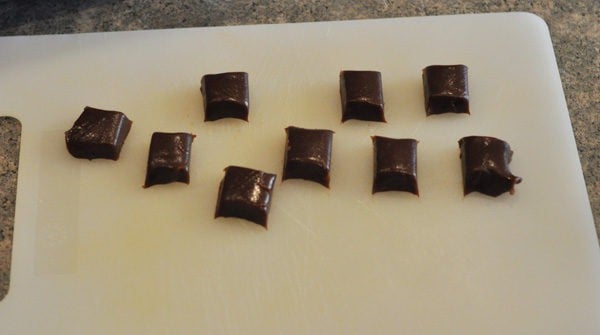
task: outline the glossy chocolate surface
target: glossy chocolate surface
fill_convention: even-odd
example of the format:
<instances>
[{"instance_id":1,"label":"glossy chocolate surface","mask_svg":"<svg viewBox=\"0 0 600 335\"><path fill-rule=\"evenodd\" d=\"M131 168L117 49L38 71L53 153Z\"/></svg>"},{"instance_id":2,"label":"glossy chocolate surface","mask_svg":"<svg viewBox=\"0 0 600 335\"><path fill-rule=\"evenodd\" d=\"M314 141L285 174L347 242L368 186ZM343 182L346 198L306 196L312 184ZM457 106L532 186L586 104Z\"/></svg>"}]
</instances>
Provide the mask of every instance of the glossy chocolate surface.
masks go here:
<instances>
[{"instance_id":1,"label":"glossy chocolate surface","mask_svg":"<svg viewBox=\"0 0 600 335\"><path fill-rule=\"evenodd\" d=\"M248 74L244 72L227 72L229 73L211 74L202 77L201 91L204 98L205 121L213 121L224 118L236 118L248 121L249 107L249 93Z\"/></svg>"},{"instance_id":2,"label":"glossy chocolate surface","mask_svg":"<svg viewBox=\"0 0 600 335\"><path fill-rule=\"evenodd\" d=\"M248 168L236 166L230 166L225 169L225 175L220 185L215 214L215 218L220 217L235 217L247 220L263 226L267 228L268 215L270 207L273 189L275 183L276 175Z\"/></svg>"},{"instance_id":3,"label":"glossy chocolate surface","mask_svg":"<svg viewBox=\"0 0 600 335\"><path fill-rule=\"evenodd\" d=\"M328 188L330 180L330 166L332 146L332 141L334 132L330 130L318 129L305 129L291 126L286 128L287 138L285 151L283 175L282 180L291 179L304 179L319 183Z\"/></svg>"},{"instance_id":4,"label":"glossy chocolate surface","mask_svg":"<svg viewBox=\"0 0 600 335\"><path fill-rule=\"evenodd\" d=\"M433 65L425 68L422 75L425 100L425 106L427 115L447 113L463 113L470 114L469 105L468 72L467 66L463 65Z\"/></svg>"},{"instance_id":5,"label":"glossy chocolate surface","mask_svg":"<svg viewBox=\"0 0 600 335\"><path fill-rule=\"evenodd\" d=\"M90 107L85 107L82 113L71 128L65 134L66 145L68 150L71 155L77 158L94 159L99 158L116 160L119 158L122 147L131 127L132 123L123 113L116 111L112 111L102 110Z\"/></svg>"},{"instance_id":6,"label":"glossy chocolate surface","mask_svg":"<svg viewBox=\"0 0 600 335\"><path fill-rule=\"evenodd\" d=\"M372 193L388 191L405 191L419 196L417 180L417 141L413 139L396 139L377 136L373 136L372 139L374 147L374 177Z\"/></svg>"},{"instance_id":7,"label":"glossy chocolate surface","mask_svg":"<svg viewBox=\"0 0 600 335\"><path fill-rule=\"evenodd\" d=\"M497 138L484 136L468 136L459 140L460 154L461 159L464 188L465 195L475 191L495 197L506 192L514 194L514 185L521 182L522 178L513 175L508 166L511 161L513 153L508 143Z\"/></svg>"},{"instance_id":8,"label":"glossy chocolate surface","mask_svg":"<svg viewBox=\"0 0 600 335\"><path fill-rule=\"evenodd\" d=\"M166 133L156 132L152 135L147 165L147 173L144 188L159 184L165 184L173 182L180 182L189 184L190 180L189 175L189 170L191 154L191 146L195 135L187 133Z\"/></svg>"},{"instance_id":9,"label":"glossy chocolate surface","mask_svg":"<svg viewBox=\"0 0 600 335\"><path fill-rule=\"evenodd\" d=\"M340 74L340 91L342 107L342 123L350 119L355 119L367 121L385 122L381 73L376 71L342 71Z\"/></svg>"}]
</instances>

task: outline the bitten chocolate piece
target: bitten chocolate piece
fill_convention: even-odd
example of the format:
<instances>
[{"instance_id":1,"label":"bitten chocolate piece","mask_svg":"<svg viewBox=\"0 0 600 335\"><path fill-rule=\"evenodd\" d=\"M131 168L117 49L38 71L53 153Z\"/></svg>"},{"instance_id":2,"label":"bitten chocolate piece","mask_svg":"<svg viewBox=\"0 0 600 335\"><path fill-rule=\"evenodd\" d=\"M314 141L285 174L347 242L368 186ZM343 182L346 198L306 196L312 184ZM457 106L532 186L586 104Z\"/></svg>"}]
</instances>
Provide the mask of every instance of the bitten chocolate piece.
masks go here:
<instances>
[{"instance_id":1,"label":"bitten chocolate piece","mask_svg":"<svg viewBox=\"0 0 600 335\"><path fill-rule=\"evenodd\" d=\"M220 217L235 217L245 219L263 226L267 228L268 215L270 208L272 193L276 178L276 175L248 168L236 166L230 166L224 169L225 175L220 185L215 214L215 218Z\"/></svg>"},{"instance_id":2,"label":"bitten chocolate piece","mask_svg":"<svg viewBox=\"0 0 600 335\"><path fill-rule=\"evenodd\" d=\"M282 180L298 178L313 181L319 183L328 188L330 180L330 166L332 145L333 131L320 129L305 129L291 126L286 128L287 137Z\"/></svg>"},{"instance_id":3,"label":"bitten chocolate piece","mask_svg":"<svg viewBox=\"0 0 600 335\"><path fill-rule=\"evenodd\" d=\"M463 65L432 65L423 69L423 82L425 101L425 106L427 115L447 113L465 113L470 114L469 107L468 72L467 66Z\"/></svg>"},{"instance_id":4,"label":"bitten chocolate piece","mask_svg":"<svg viewBox=\"0 0 600 335\"><path fill-rule=\"evenodd\" d=\"M146 188L158 184L165 184L173 182L181 182L189 184L189 169L191 153L191 146L195 135L188 133L169 133L155 132L152 135L148 158L146 179L144 187Z\"/></svg>"},{"instance_id":5,"label":"bitten chocolate piece","mask_svg":"<svg viewBox=\"0 0 600 335\"><path fill-rule=\"evenodd\" d=\"M384 115L384 103L383 98L381 73L376 71L340 71L340 91L342 106L342 123L350 119L355 119L369 121L386 122Z\"/></svg>"},{"instance_id":6,"label":"bitten chocolate piece","mask_svg":"<svg viewBox=\"0 0 600 335\"><path fill-rule=\"evenodd\" d=\"M372 136L372 140L374 147L374 177L372 193L388 191L405 191L419 196L417 180L417 141L413 139L396 139L377 136Z\"/></svg>"},{"instance_id":7,"label":"bitten chocolate piece","mask_svg":"<svg viewBox=\"0 0 600 335\"><path fill-rule=\"evenodd\" d=\"M201 91L204 98L205 121L212 121L224 118L236 118L248 121L249 105L249 95L248 74L244 72L230 72L226 73L204 75L202 78Z\"/></svg>"},{"instance_id":8,"label":"bitten chocolate piece","mask_svg":"<svg viewBox=\"0 0 600 335\"><path fill-rule=\"evenodd\" d=\"M122 147L131 127L132 123L122 112L114 111L102 110L90 107L85 107L82 113L75 122L72 128L65 132L66 145L69 152L73 157L91 159L100 158L116 160L119 158Z\"/></svg>"},{"instance_id":9,"label":"bitten chocolate piece","mask_svg":"<svg viewBox=\"0 0 600 335\"><path fill-rule=\"evenodd\" d=\"M460 153L465 195L475 191L495 197L506 192L514 193L514 185L521 182L522 178L513 175L509 170L508 166L511 161L513 153L508 143L502 140L493 137L479 136L468 136L459 140Z\"/></svg>"}]
</instances>

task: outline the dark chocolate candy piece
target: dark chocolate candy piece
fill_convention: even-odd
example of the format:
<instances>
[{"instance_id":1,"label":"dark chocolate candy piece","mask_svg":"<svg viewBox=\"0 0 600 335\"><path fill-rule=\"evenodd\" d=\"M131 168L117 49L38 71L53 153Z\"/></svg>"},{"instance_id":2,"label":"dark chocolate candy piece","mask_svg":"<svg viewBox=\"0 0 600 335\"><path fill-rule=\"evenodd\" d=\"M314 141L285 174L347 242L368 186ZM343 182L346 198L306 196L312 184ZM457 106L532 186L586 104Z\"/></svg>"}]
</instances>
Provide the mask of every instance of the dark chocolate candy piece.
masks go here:
<instances>
[{"instance_id":1,"label":"dark chocolate candy piece","mask_svg":"<svg viewBox=\"0 0 600 335\"><path fill-rule=\"evenodd\" d=\"M425 106L427 115L447 113L465 113L470 114L469 107L468 72L467 66L463 65L434 65L424 68L422 73L425 101Z\"/></svg>"},{"instance_id":2,"label":"dark chocolate candy piece","mask_svg":"<svg viewBox=\"0 0 600 335\"><path fill-rule=\"evenodd\" d=\"M313 181L322 184L329 189L330 173L330 165L332 145L333 131L320 129L305 129L291 126L286 128L287 138L285 153L283 173L282 180L298 178Z\"/></svg>"},{"instance_id":3,"label":"dark chocolate candy piece","mask_svg":"<svg viewBox=\"0 0 600 335\"><path fill-rule=\"evenodd\" d=\"M72 128L65 133L66 145L69 152L73 157L80 158L92 159L99 158L117 160L125 140L130 130L132 123L123 113L116 111L112 111L102 110L90 107L85 107L82 113L75 122Z\"/></svg>"},{"instance_id":4,"label":"dark chocolate candy piece","mask_svg":"<svg viewBox=\"0 0 600 335\"><path fill-rule=\"evenodd\" d=\"M191 153L191 146L195 135L188 133L167 133L155 132L152 135L148 158L146 179L144 187L146 188L158 184L165 184L173 182L181 182L189 184L189 169Z\"/></svg>"},{"instance_id":5,"label":"dark chocolate candy piece","mask_svg":"<svg viewBox=\"0 0 600 335\"><path fill-rule=\"evenodd\" d=\"M459 140L460 153L465 195L474 191L495 197L506 192L514 193L514 185L521 182L522 178L513 175L508 168L513 153L508 143L502 140L493 137L481 136L468 136Z\"/></svg>"},{"instance_id":6,"label":"dark chocolate candy piece","mask_svg":"<svg viewBox=\"0 0 600 335\"><path fill-rule=\"evenodd\" d=\"M215 218L220 217L235 217L245 219L263 226L267 229L267 223L273 189L276 179L276 175L248 168L236 166L230 166L225 169L225 175L220 185L215 214Z\"/></svg>"},{"instance_id":7,"label":"dark chocolate candy piece","mask_svg":"<svg viewBox=\"0 0 600 335\"><path fill-rule=\"evenodd\" d=\"M419 195L417 180L417 141L413 139L396 139L377 136L372 137L374 148L374 177L372 193L388 191L404 191Z\"/></svg>"},{"instance_id":8,"label":"dark chocolate candy piece","mask_svg":"<svg viewBox=\"0 0 600 335\"><path fill-rule=\"evenodd\" d=\"M340 71L340 91L342 106L342 123L350 119L355 119L369 121L386 122L384 115L384 105L382 87L381 73L376 71Z\"/></svg>"},{"instance_id":9,"label":"dark chocolate candy piece","mask_svg":"<svg viewBox=\"0 0 600 335\"><path fill-rule=\"evenodd\" d=\"M224 118L236 118L248 121L249 105L249 95L248 74L244 72L227 72L229 73L211 74L202 77L201 90L204 99L205 121L212 121Z\"/></svg>"}]
</instances>

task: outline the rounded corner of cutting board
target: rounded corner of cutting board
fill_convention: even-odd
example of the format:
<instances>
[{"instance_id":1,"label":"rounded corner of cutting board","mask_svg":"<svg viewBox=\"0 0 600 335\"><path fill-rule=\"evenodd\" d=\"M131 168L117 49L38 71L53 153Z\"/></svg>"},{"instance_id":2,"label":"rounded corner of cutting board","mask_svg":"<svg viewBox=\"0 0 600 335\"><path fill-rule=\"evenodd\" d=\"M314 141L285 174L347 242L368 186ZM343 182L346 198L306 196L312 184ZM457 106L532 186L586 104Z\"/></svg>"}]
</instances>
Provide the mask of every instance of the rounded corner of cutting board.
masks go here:
<instances>
[{"instance_id":1,"label":"rounded corner of cutting board","mask_svg":"<svg viewBox=\"0 0 600 335\"><path fill-rule=\"evenodd\" d=\"M540 16L534 13L530 12L512 12L507 14L513 18L522 22L527 25L531 25L533 29L534 28L541 29L549 33L549 28L547 22Z\"/></svg>"}]
</instances>

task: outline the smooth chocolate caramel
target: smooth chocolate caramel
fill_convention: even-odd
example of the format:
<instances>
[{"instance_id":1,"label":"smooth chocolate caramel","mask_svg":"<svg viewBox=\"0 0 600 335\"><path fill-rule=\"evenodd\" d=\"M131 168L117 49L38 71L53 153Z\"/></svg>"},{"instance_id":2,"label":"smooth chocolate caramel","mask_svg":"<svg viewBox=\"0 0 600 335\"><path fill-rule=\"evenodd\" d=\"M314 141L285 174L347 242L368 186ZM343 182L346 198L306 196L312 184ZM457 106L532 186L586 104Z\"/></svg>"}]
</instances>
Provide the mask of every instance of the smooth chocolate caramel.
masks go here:
<instances>
[{"instance_id":1,"label":"smooth chocolate caramel","mask_svg":"<svg viewBox=\"0 0 600 335\"><path fill-rule=\"evenodd\" d=\"M506 192L514 194L514 185L521 182L522 178L513 175L508 166L511 161L513 153L508 143L497 138L485 136L469 136L459 139L459 144L465 195L475 191L495 197Z\"/></svg>"},{"instance_id":2,"label":"smooth chocolate caramel","mask_svg":"<svg viewBox=\"0 0 600 335\"><path fill-rule=\"evenodd\" d=\"M273 189L276 179L276 175L248 168L236 166L230 166L225 169L225 175L220 185L215 214L215 218L220 217L235 217L247 220L263 226L267 228L268 215L270 208Z\"/></svg>"},{"instance_id":3,"label":"smooth chocolate caramel","mask_svg":"<svg viewBox=\"0 0 600 335\"><path fill-rule=\"evenodd\" d=\"M249 93L248 74L244 72L227 72L229 73L211 74L202 77L201 90L204 99L205 121L213 121L224 118L236 118L248 121L249 107Z\"/></svg>"},{"instance_id":4,"label":"smooth chocolate caramel","mask_svg":"<svg viewBox=\"0 0 600 335\"><path fill-rule=\"evenodd\" d=\"M147 165L147 172L144 188L159 184L165 184L173 182L180 182L188 184L190 183L189 171L191 155L191 146L195 135L188 133L166 133L156 132L152 135Z\"/></svg>"},{"instance_id":5,"label":"smooth chocolate caramel","mask_svg":"<svg viewBox=\"0 0 600 335\"><path fill-rule=\"evenodd\" d=\"M385 122L381 73L376 71L341 71L340 76L340 91L342 107L342 123L350 119L355 119L367 121Z\"/></svg>"},{"instance_id":6,"label":"smooth chocolate caramel","mask_svg":"<svg viewBox=\"0 0 600 335\"><path fill-rule=\"evenodd\" d=\"M409 192L419 196L417 180L417 141L413 139L398 139L376 136L372 136L372 140L374 147L374 177L372 193L388 191L400 191Z\"/></svg>"},{"instance_id":7,"label":"smooth chocolate caramel","mask_svg":"<svg viewBox=\"0 0 600 335\"><path fill-rule=\"evenodd\" d=\"M122 112L103 110L90 107L85 107L82 113L71 128L65 134L66 145L69 152L72 156L77 158L94 159L98 158L118 160L122 147L131 127L132 123Z\"/></svg>"},{"instance_id":8,"label":"smooth chocolate caramel","mask_svg":"<svg viewBox=\"0 0 600 335\"><path fill-rule=\"evenodd\" d=\"M424 68L422 73L425 101L425 106L427 115L447 113L463 113L470 114L469 105L468 72L467 66L463 65L434 65Z\"/></svg>"},{"instance_id":9,"label":"smooth chocolate caramel","mask_svg":"<svg viewBox=\"0 0 600 335\"><path fill-rule=\"evenodd\" d=\"M296 178L308 180L319 183L328 188L330 180L330 166L332 146L332 141L334 132L330 130L316 129L305 129L291 126L286 128L287 138L284 161L283 180Z\"/></svg>"}]
</instances>

